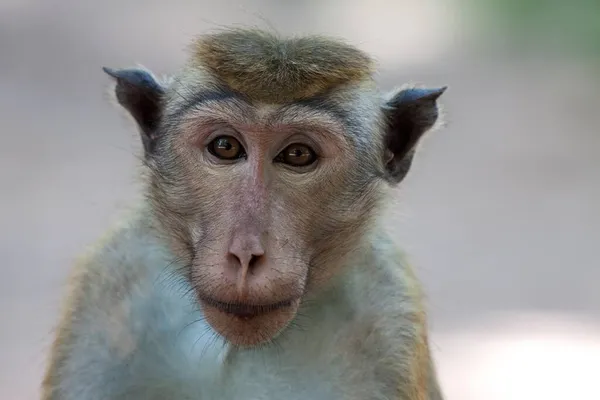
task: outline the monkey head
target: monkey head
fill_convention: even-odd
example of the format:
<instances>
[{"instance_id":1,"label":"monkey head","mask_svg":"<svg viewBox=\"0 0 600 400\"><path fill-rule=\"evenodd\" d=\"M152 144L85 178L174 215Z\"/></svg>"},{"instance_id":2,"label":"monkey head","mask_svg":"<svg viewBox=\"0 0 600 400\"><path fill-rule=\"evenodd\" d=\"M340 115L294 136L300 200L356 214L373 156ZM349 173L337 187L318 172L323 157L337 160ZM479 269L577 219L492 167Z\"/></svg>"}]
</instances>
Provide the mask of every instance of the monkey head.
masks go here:
<instances>
[{"instance_id":1,"label":"monkey head","mask_svg":"<svg viewBox=\"0 0 600 400\"><path fill-rule=\"evenodd\" d=\"M438 114L436 101L445 89L403 89L382 97L373 81L373 63L365 53L340 41L319 37L281 39L269 33L249 30L236 30L201 36L191 47L192 57L177 75L162 83L144 68L103 69L116 80L115 97L139 125L148 173L148 201L162 233L184 267L208 323L232 345L248 347L271 341L293 320L303 299L323 288L365 241L387 187L399 183L408 171L418 139L435 124Z\"/></svg>"}]
</instances>

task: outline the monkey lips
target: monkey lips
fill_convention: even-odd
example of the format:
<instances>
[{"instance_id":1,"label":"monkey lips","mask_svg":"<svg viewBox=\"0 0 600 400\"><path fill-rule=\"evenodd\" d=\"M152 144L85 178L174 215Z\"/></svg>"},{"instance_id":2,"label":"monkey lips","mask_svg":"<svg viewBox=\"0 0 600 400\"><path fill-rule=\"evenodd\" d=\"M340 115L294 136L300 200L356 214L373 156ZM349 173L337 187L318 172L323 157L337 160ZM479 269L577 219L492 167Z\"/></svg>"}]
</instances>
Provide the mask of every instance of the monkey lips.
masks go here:
<instances>
[{"instance_id":1,"label":"monkey lips","mask_svg":"<svg viewBox=\"0 0 600 400\"><path fill-rule=\"evenodd\" d=\"M286 328L289 323L296 315L300 301L299 299L292 299L269 304L233 303L225 302L200 296L200 303L206 319L213 329L233 345L243 347L252 347L270 341Z\"/></svg>"}]
</instances>

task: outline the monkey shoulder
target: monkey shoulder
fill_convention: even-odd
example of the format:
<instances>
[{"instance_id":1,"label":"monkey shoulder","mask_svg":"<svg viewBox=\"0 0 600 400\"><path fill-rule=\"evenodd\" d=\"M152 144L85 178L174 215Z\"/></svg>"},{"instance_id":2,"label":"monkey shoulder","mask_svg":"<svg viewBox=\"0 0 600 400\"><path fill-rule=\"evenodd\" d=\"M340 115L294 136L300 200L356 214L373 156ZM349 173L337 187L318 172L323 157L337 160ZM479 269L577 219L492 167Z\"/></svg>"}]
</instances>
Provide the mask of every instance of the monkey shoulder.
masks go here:
<instances>
[{"instance_id":1,"label":"monkey shoulder","mask_svg":"<svg viewBox=\"0 0 600 400\"><path fill-rule=\"evenodd\" d=\"M345 330L345 342L351 345L345 354L353 360L348 368L361 375L369 377L367 384L376 384L392 392L386 392L382 389L382 398L393 398L397 395L396 388L413 387L419 373L418 369L426 363L428 355L426 336L427 318L421 285L413 270L408 257L392 236L380 235L373 242L364 261L356 266L348 287L354 309L352 319Z\"/></svg>"},{"instance_id":2,"label":"monkey shoulder","mask_svg":"<svg viewBox=\"0 0 600 400\"><path fill-rule=\"evenodd\" d=\"M179 271L182 267L146 224L142 215L135 215L110 232L76 263L70 281L70 294L64 308L51 353L51 360L43 384L46 399L128 399L132 393L144 392L140 398L153 399L152 388L161 384L167 394L164 372L175 371L166 367L170 363L184 366L187 358L175 337L188 324L200 318L198 309L189 294L189 288ZM180 338L190 336L184 332Z\"/></svg>"}]
</instances>

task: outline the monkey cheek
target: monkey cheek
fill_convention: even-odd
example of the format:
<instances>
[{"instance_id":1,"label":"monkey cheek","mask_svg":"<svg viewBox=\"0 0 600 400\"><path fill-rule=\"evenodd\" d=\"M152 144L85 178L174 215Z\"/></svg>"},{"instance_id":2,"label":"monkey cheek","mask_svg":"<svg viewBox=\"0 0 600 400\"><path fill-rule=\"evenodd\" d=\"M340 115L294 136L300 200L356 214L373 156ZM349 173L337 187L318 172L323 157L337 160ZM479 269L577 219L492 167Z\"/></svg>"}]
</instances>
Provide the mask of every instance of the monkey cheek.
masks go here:
<instances>
[{"instance_id":1,"label":"monkey cheek","mask_svg":"<svg viewBox=\"0 0 600 400\"><path fill-rule=\"evenodd\" d=\"M235 346L249 348L266 343L276 338L289 324L296 315L299 304L299 300L295 300L289 307L279 309L255 316L247 317L242 317L227 313L205 303L201 301L201 306L206 320L214 330L229 342Z\"/></svg>"}]
</instances>

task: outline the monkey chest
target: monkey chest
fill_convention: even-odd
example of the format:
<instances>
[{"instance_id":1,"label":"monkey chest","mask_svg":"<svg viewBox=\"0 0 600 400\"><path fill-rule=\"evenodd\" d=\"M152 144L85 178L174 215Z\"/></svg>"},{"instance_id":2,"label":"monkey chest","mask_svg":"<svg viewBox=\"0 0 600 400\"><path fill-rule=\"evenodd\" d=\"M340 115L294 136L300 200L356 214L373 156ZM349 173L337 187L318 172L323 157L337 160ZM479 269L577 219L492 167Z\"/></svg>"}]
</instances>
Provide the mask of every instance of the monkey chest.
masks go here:
<instances>
[{"instance_id":1,"label":"monkey chest","mask_svg":"<svg viewBox=\"0 0 600 400\"><path fill-rule=\"evenodd\" d=\"M184 383L190 387L189 399L213 399L232 400L237 399L260 400L282 399L291 400L312 399L317 400L383 398L393 398L397 386L394 378L386 382L392 375L384 373L378 365L382 360L371 359L369 354L354 354L347 352L337 343L322 337L320 343L315 341L313 346L307 345L289 348L274 346L256 351L249 351L241 353L227 353L226 347L217 346L204 352L203 357L190 362L197 362L197 374ZM217 351L218 347L224 350Z\"/></svg>"},{"instance_id":2,"label":"monkey chest","mask_svg":"<svg viewBox=\"0 0 600 400\"><path fill-rule=\"evenodd\" d=\"M169 336L178 340L166 351L155 346L146 349L153 353L153 368L146 369L147 364L141 365L136 374L141 382L157 382L155 393L167 392L156 399L191 400L217 399L224 400L271 400L277 399L296 400L394 398L397 386L397 375L381 366L381 355L348 340L346 332L351 329L341 329L337 335L329 338L332 326L324 326L319 330L293 332L282 341L261 349L240 352L232 351L217 337L210 333L210 328L200 321L185 332ZM152 372L152 377L143 375Z\"/></svg>"}]
</instances>

